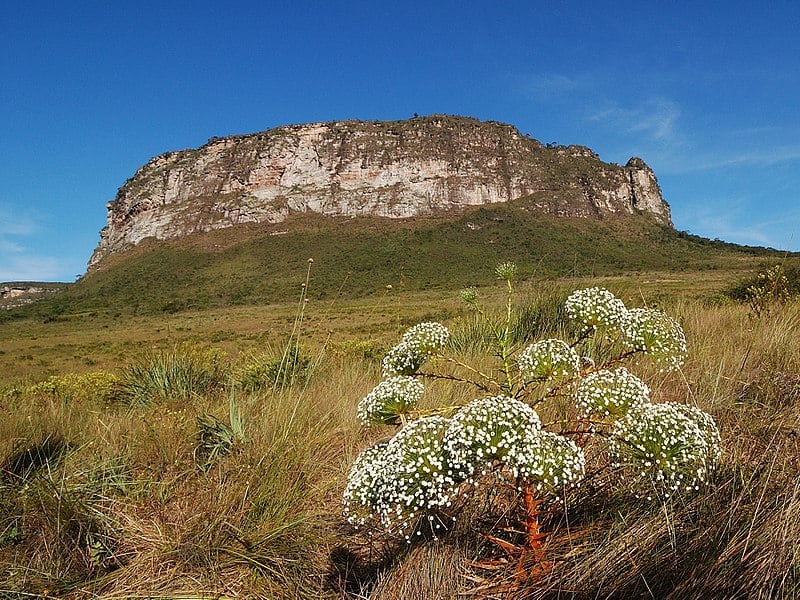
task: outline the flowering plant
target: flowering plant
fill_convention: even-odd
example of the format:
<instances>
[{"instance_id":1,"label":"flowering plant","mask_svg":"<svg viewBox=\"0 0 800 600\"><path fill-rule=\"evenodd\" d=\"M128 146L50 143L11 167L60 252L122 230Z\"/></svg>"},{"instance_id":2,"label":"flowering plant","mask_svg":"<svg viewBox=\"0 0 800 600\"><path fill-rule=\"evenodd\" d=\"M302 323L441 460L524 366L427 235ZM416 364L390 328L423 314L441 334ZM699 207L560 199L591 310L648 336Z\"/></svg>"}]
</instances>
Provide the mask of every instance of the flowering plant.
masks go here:
<instances>
[{"instance_id":1,"label":"flowering plant","mask_svg":"<svg viewBox=\"0 0 800 600\"><path fill-rule=\"evenodd\" d=\"M706 479L720 455L721 439L712 417L692 406L672 403L652 403L650 387L619 363L637 355L651 358L663 370L679 369L686 358L686 340L679 323L659 310L628 307L608 290L595 287L576 291L565 300L566 315L583 328L574 342L546 338L520 349L512 334L513 282L518 270L513 263L502 263L495 271L506 284L508 295L504 318L494 320L482 307L474 287L462 292L462 300L486 322L496 346L497 367L487 373L447 355L449 332L442 323L422 323L408 330L382 361L384 379L358 404L357 413L362 423L401 426L391 439L366 449L353 461L344 495L345 516L354 525L384 526L388 531L410 537L424 522L439 528L452 503L488 480L491 485L513 485L524 510L528 548L540 549L542 536L538 528L539 503L559 498L586 476L585 446L593 440L604 445L612 468L638 492L668 494L696 490ZM443 378L480 389L484 396L463 404L421 410L417 405L424 392L423 380ZM581 356L606 338L618 352L598 365L591 356ZM548 401L563 407L566 399L569 408L548 424L539 416L548 410Z\"/></svg>"}]
</instances>

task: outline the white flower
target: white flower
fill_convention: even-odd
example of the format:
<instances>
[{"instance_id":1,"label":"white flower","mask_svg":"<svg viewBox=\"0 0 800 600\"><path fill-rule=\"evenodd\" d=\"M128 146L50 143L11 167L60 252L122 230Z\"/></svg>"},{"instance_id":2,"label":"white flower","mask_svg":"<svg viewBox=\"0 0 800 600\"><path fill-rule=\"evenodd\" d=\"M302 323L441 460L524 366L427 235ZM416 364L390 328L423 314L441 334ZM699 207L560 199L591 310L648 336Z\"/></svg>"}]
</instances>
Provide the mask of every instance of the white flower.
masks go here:
<instances>
[{"instance_id":1,"label":"white flower","mask_svg":"<svg viewBox=\"0 0 800 600\"><path fill-rule=\"evenodd\" d=\"M402 338L402 342L412 347L419 352L425 354L430 354L443 350L448 341L449 337L449 331L444 325L434 322L423 322L412 327L405 332Z\"/></svg>"},{"instance_id":2,"label":"white flower","mask_svg":"<svg viewBox=\"0 0 800 600\"><path fill-rule=\"evenodd\" d=\"M518 357L518 365L526 380L546 380L575 377L580 371L580 360L576 352L566 342L556 339L546 339L530 345Z\"/></svg>"},{"instance_id":3,"label":"white flower","mask_svg":"<svg viewBox=\"0 0 800 600\"><path fill-rule=\"evenodd\" d=\"M618 327L626 315L627 310L623 302L606 289L595 287L575 291L566 299L565 308L567 313L570 318L579 322L586 326L595 328L599 326Z\"/></svg>"},{"instance_id":4,"label":"white flower","mask_svg":"<svg viewBox=\"0 0 800 600\"><path fill-rule=\"evenodd\" d=\"M541 429L541 422L535 410L521 401L505 396L498 396L471 401L454 415L444 437L444 445L453 473L457 478L464 479L486 472L495 460L507 465L515 477L519 473L519 465L528 461L528 450Z\"/></svg>"},{"instance_id":5,"label":"white flower","mask_svg":"<svg viewBox=\"0 0 800 600\"><path fill-rule=\"evenodd\" d=\"M576 391L576 402L584 416L597 415L604 417L619 418L632 408L649 401L650 389L643 381L623 368L619 368L613 371L605 370L595 371L581 380Z\"/></svg>"},{"instance_id":6,"label":"white flower","mask_svg":"<svg viewBox=\"0 0 800 600\"><path fill-rule=\"evenodd\" d=\"M458 487L445 463L442 447L442 440L448 421L440 416L421 418L408 424L390 440L367 449L358 456L352 465L343 497L345 517L356 526L364 525L368 520L378 519L389 532L409 534L419 517L430 514L439 508L448 506Z\"/></svg>"},{"instance_id":7,"label":"white flower","mask_svg":"<svg viewBox=\"0 0 800 600\"><path fill-rule=\"evenodd\" d=\"M411 328L405 332L400 343L389 350L382 362L383 376L406 375L411 375L417 372L424 362L433 354L442 350L449 339L449 331L445 326L434 322L424 322Z\"/></svg>"},{"instance_id":8,"label":"white flower","mask_svg":"<svg viewBox=\"0 0 800 600\"><path fill-rule=\"evenodd\" d=\"M498 265L495 270L497 277L502 280L511 281L515 279L517 274L518 268L516 264L512 262L503 262Z\"/></svg>"},{"instance_id":9,"label":"white flower","mask_svg":"<svg viewBox=\"0 0 800 600\"><path fill-rule=\"evenodd\" d=\"M626 318L622 321L623 342L629 350L643 351L669 370L677 369L683 364L686 354L686 340L682 329L679 323L659 310L643 308L628 309Z\"/></svg>"},{"instance_id":10,"label":"white flower","mask_svg":"<svg viewBox=\"0 0 800 600\"><path fill-rule=\"evenodd\" d=\"M674 403L652 404L645 403L633 408L620 420L615 423L611 431L610 450L615 466L621 467L630 474L635 482L648 481L669 492L681 489L692 490L698 489L699 484L706 481L709 472L720 455L720 440L717 428L710 416L696 408Z\"/></svg>"},{"instance_id":11,"label":"white flower","mask_svg":"<svg viewBox=\"0 0 800 600\"><path fill-rule=\"evenodd\" d=\"M386 445L382 465L383 470L376 504L376 512L384 526L391 531L408 532L419 517L437 508L447 506L458 488L445 462L442 445L443 436L449 421L436 415L412 421L397 433Z\"/></svg>"},{"instance_id":12,"label":"white flower","mask_svg":"<svg viewBox=\"0 0 800 600\"><path fill-rule=\"evenodd\" d=\"M351 524L358 526L364 525L374 514L375 506L378 499L378 492L385 469L384 465L386 442L381 442L362 451L352 463L348 477L348 483L343 495L344 515Z\"/></svg>"},{"instance_id":13,"label":"white flower","mask_svg":"<svg viewBox=\"0 0 800 600\"><path fill-rule=\"evenodd\" d=\"M357 409L357 415L362 424L379 423L388 424L397 423L400 415L407 412L415 407L424 390L423 384L412 377L404 376L395 376L380 383L359 402Z\"/></svg>"},{"instance_id":14,"label":"white flower","mask_svg":"<svg viewBox=\"0 0 800 600\"><path fill-rule=\"evenodd\" d=\"M582 451L575 442L561 435L541 430L527 450L525 458L519 465L520 474L536 484L540 490L551 493L557 493L565 487L581 479L585 472L585 458Z\"/></svg>"},{"instance_id":15,"label":"white flower","mask_svg":"<svg viewBox=\"0 0 800 600\"><path fill-rule=\"evenodd\" d=\"M411 375L417 372L426 359L426 355L421 353L414 347L404 342L402 342L389 350L382 361L382 368L384 376Z\"/></svg>"}]
</instances>

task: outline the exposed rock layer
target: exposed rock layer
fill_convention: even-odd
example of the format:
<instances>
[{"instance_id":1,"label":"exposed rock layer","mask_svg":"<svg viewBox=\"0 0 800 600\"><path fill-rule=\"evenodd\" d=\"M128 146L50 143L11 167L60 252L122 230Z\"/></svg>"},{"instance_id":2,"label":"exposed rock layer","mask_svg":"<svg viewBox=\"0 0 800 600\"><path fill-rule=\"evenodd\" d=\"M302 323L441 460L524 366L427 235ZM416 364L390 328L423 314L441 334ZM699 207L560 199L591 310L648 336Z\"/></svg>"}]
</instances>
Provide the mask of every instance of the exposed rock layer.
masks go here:
<instances>
[{"instance_id":1,"label":"exposed rock layer","mask_svg":"<svg viewBox=\"0 0 800 600\"><path fill-rule=\"evenodd\" d=\"M653 171L641 159L632 158L625 167L603 162L588 148L577 146L545 146L508 125L460 117L435 116L392 122L349 121L286 126L255 134L213 139L199 149L165 153L151 160L121 187L115 199L108 204L108 225L101 233L101 240L90 261L90 270L106 256L148 238L168 239L249 222L281 222L291 212L315 212L327 215L372 215L401 218L532 196L536 207L553 215L595 217L616 213L648 212L659 223L671 225L669 207L663 199Z\"/></svg>"},{"instance_id":2,"label":"exposed rock layer","mask_svg":"<svg viewBox=\"0 0 800 600\"><path fill-rule=\"evenodd\" d=\"M6 283L0 284L0 310L8 310L29 304L41 299L47 295L58 292L65 284L40 284L19 282L17 283Z\"/></svg>"}]
</instances>

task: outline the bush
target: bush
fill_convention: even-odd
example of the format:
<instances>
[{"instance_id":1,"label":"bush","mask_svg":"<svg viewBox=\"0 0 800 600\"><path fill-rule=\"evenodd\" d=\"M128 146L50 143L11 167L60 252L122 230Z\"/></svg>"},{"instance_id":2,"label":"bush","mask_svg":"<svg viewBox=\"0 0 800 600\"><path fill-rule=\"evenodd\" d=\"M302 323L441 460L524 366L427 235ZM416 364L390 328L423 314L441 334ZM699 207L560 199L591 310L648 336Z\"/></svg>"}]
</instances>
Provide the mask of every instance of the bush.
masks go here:
<instances>
[{"instance_id":1,"label":"bush","mask_svg":"<svg viewBox=\"0 0 800 600\"><path fill-rule=\"evenodd\" d=\"M794 267L785 268L779 264L766 269L754 277L743 281L730 288L726 293L731 299L749 303L752 313L757 316L763 313L767 313L773 305L784 303L792 297L800 296L800 268Z\"/></svg>"},{"instance_id":2,"label":"bush","mask_svg":"<svg viewBox=\"0 0 800 600\"><path fill-rule=\"evenodd\" d=\"M253 392L265 389L277 389L290 385L296 381L303 381L308 377L311 360L304 355L299 347L287 347L284 353L267 352L250 356L237 374L237 381L243 390Z\"/></svg>"},{"instance_id":3,"label":"bush","mask_svg":"<svg viewBox=\"0 0 800 600\"><path fill-rule=\"evenodd\" d=\"M563 510L576 484L592 482L585 473L588 458L597 462L590 473L612 469L611 481L636 496L666 500L696 491L707 481L720 456L721 438L712 417L690 405L651 402L650 387L618 364L644 356L664 373L680 369L686 357L686 341L680 324L657 309L627 307L609 291L597 288L576 291L563 302L563 315L573 323L560 330L576 332L574 340L541 339L522 347L513 308L514 264L500 264L496 274L506 285L508 293L505 314L496 318L481 305L474 289L461 294L491 340L495 367L472 366L448 354L452 347L448 329L438 323L423 323L409 329L383 360L384 379L358 404L358 418L365 424L400 426L394 436L364 450L352 464L344 497L345 513L350 523L410 540L427 532L435 536L449 528L465 500L479 487L514 489L511 512L519 517L520 545L505 541L506 547L518 549L520 569L544 569L541 523L544 514ZM484 396L465 403L421 408L418 401L424 391L423 380L444 379L478 389ZM495 539L506 529L500 527L490 535Z\"/></svg>"},{"instance_id":4,"label":"bush","mask_svg":"<svg viewBox=\"0 0 800 600\"><path fill-rule=\"evenodd\" d=\"M46 380L30 386L27 392L56 400L95 403L108 403L116 399L120 391L121 380L117 375L104 371L99 371L81 374L72 373L64 375L53 375Z\"/></svg>"}]
</instances>

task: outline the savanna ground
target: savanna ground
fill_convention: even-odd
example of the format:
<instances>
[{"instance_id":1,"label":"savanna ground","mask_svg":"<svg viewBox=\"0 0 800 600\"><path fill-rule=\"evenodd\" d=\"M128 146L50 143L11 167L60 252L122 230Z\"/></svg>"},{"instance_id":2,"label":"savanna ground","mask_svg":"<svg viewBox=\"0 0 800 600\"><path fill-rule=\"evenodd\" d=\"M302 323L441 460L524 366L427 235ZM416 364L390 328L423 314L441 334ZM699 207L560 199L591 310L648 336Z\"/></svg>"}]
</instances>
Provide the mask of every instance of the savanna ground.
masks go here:
<instances>
[{"instance_id":1,"label":"savanna ground","mask_svg":"<svg viewBox=\"0 0 800 600\"><path fill-rule=\"evenodd\" d=\"M512 550L490 539L498 529L514 529L516 515L508 511L510 490L479 494L461 506L453 530L439 539L410 544L352 529L341 516L341 496L351 461L362 448L391 434L391 428L362 430L355 418L355 405L380 379L380 358L406 328L422 320L440 320L452 329L454 350L490 369L491 359L482 358L484 333L451 291L405 292L398 286L366 299L246 306L152 316L111 317L77 313L54 320L11 320L0 325L0 465L0 594L6 598L204 598L208 597L429 599L466 597L493 598L791 598L800 596L800 305L796 298L755 315L748 305L723 300L720 294L740 273L710 271L523 284L518 288L519 338L565 334L560 304L570 291L589 285L605 285L631 306L657 305L684 324L690 356L681 371L667 375L643 363L636 370L652 388L654 401L691 402L712 415L720 427L725 452L709 483L698 493L650 503L596 476L571 493L565 509L555 507L544 520L546 563L530 565L521 578ZM425 402L436 404L466 402L480 393L440 380L427 388ZM503 289L480 290L490 304L502 305Z\"/></svg>"}]
</instances>

